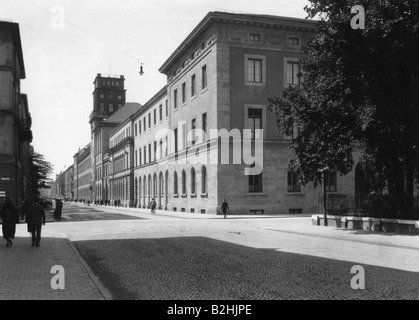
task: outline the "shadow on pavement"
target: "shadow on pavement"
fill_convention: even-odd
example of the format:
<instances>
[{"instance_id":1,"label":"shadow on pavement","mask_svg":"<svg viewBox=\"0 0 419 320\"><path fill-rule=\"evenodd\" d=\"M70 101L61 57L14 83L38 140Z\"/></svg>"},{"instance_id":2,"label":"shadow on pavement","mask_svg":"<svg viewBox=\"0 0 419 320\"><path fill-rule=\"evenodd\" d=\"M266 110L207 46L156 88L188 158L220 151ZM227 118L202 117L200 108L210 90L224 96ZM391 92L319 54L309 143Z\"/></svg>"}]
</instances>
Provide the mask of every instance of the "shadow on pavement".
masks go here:
<instances>
[{"instance_id":1,"label":"shadow on pavement","mask_svg":"<svg viewBox=\"0 0 419 320\"><path fill-rule=\"evenodd\" d=\"M368 265L364 265L367 285L365 290L352 290L350 281L354 276L350 271L357 263L283 252L278 249L257 249L203 237L177 237L175 238L85 241L73 242L76 248L96 275L112 294L114 299L131 300L211 300L215 299L226 300L254 300L331 299L419 299L419 275L416 273Z\"/></svg>"}]
</instances>

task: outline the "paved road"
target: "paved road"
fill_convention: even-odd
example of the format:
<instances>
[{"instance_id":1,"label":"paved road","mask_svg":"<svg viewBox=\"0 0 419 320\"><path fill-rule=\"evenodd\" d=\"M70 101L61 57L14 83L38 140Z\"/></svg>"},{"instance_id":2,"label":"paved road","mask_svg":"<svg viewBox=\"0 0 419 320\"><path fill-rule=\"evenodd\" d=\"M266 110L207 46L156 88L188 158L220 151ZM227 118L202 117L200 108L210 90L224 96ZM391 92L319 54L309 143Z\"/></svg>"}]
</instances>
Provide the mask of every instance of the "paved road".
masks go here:
<instances>
[{"instance_id":1,"label":"paved road","mask_svg":"<svg viewBox=\"0 0 419 320\"><path fill-rule=\"evenodd\" d=\"M393 239L374 233L354 232L350 234L342 234L343 230L312 226L309 218L232 217L226 220L219 217L204 217L200 215L183 215L178 214L151 216L146 212L131 209L118 211L145 219L141 221L117 221L101 223L101 227L97 226L94 234L71 234L74 244L94 272L110 291L116 299L173 299L177 300L226 299L264 299L419 299L419 237L392 235ZM351 288L351 268L359 263L366 269L366 289L356 291ZM116 211L112 208L101 208L102 211Z\"/></svg>"},{"instance_id":2,"label":"paved road","mask_svg":"<svg viewBox=\"0 0 419 320\"><path fill-rule=\"evenodd\" d=\"M62 223L47 223L43 231L43 241L40 248L31 248L25 225L18 225L16 242L12 248L0 247L0 266L1 282L0 299L32 299L39 297L46 299L183 299L187 300L214 299L248 299L252 300L289 299L419 299L419 237L356 231L348 231L311 225L310 218L300 217L234 216L227 219L217 216L171 212L158 212L156 216L151 216L147 210L100 207L88 207L65 203ZM50 285L52 264L62 265L66 271L66 289L62 292L52 291ZM363 265L366 275L365 290L353 290L350 285L353 276L350 272L353 265ZM36 266L39 271L33 272L32 265Z\"/></svg>"}]
</instances>

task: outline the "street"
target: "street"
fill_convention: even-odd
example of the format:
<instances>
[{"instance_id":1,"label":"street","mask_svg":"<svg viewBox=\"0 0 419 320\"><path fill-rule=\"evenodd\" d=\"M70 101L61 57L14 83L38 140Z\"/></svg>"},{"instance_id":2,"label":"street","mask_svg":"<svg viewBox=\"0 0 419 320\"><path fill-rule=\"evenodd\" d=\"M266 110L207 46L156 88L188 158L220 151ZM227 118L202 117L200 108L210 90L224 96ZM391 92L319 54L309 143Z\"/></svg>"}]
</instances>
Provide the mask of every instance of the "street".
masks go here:
<instances>
[{"instance_id":1,"label":"street","mask_svg":"<svg viewBox=\"0 0 419 320\"><path fill-rule=\"evenodd\" d=\"M221 216L159 212L155 217L145 210L107 207L89 207L78 204L65 203L62 222L46 224L44 237L66 237L70 239L97 278L111 294L113 299L192 300L212 299L253 300L304 299L419 299L419 238L414 236L390 235L340 230L311 225L310 217L297 217L231 216L224 220ZM365 270L365 290L354 290L351 286L351 267L361 265ZM107 215L119 218L114 220L106 219Z\"/></svg>"}]
</instances>

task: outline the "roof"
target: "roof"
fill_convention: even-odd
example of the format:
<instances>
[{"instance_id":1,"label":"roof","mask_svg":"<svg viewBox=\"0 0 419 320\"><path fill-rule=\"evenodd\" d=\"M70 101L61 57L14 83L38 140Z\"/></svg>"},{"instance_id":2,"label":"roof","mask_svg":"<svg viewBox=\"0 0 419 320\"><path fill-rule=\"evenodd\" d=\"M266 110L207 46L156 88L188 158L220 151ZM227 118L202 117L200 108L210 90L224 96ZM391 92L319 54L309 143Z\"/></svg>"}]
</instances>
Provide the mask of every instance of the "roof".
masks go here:
<instances>
[{"instance_id":1,"label":"roof","mask_svg":"<svg viewBox=\"0 0 419 320\"><path fill-rule=\"evenodd\" d=\"M105 123L120 123L124 121L130 116L136 112L141 108L141 104L137 103L131 103L129 102L125 104L118 110L108 118L102 122Z\"/></svg>"},{"instance_id":2,"label":"roof","mask_svg":"<svg viewBox=\"0 0 419 320\"><path fill-rule=\"evenodd\" d=\"M7 21L0 20L0 28L8 28L12 30L13 35L14 45L16 48L17 53L19 62L20 64L20 79L25 79L26 77L24 64L23 55L20 33L19 25L20 24Z\"/></svg>"},{"instance_id":3,"label":"roof","mask_svg":"<svg viewBox=\"0 0 419 320\"><path fill-rule=\"evenodd\" d=\"M305 19L261 14L254 14L232 13L216 11L210 11L193 30L158 70L164 74L169 68L177 57L179 57L188 47L196 39L212 25L217 22L222 22L246 24L257 25L261 25L267 27L281 27L291 29L298 29L315 30L318 21Z\"/></svg>"}]
</instances>

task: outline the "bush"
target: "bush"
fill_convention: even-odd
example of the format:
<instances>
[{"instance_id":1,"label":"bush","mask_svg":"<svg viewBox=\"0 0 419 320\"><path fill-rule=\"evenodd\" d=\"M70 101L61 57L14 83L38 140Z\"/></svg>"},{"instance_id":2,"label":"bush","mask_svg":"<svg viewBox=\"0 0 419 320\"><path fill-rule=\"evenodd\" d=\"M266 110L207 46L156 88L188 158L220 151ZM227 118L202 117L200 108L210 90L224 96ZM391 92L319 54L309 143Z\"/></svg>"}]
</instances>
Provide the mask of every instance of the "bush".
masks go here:
<instances>
[{"instance_id":1,"label":"bush","mask_svg":"<svg viewBox=\"0 0 419 320\"><path fill-rule=\"evenodd\" d=\"M377 218L393 218L398 219L403 218L398 200L395 196L387 194L370 193L366 199L361 204L361 212L369 216Z\"/></svg>"}]
</instances>

